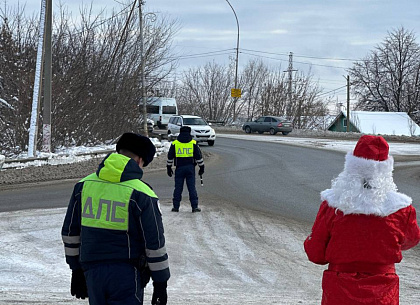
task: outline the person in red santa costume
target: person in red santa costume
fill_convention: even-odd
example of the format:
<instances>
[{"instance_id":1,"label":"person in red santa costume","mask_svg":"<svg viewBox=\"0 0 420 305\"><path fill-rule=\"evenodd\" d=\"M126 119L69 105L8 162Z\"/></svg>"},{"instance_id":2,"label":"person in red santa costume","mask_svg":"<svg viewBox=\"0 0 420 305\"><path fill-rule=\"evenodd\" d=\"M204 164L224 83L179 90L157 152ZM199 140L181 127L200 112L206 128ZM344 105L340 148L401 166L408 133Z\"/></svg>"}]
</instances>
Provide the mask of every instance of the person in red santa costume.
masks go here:
<instances>
[{"instance_id":1,"label":"person in red santa costume","mask_svg":"<svg viewBox=\"0 0 420 305\"><path fill-rule=\"evenodd\" d=\"M311 233L304 242L304 247L309 260L317 264L328 264L328 270L324 271L322 281L322 305L384 304L389 305L399 304L399 279L395 271L395 264L402 260L402 250L407 250L417 245L420 239L420 230L417 223L416 210L411 204L413 200L406 195L398 192L392 176L394 160L389 154L389 146L383 137L378 136L364 135L359 139L353 152L346 155L344 171L332 182L332 187L320 193L322 201Z\"/></svg>"}]
</instances>

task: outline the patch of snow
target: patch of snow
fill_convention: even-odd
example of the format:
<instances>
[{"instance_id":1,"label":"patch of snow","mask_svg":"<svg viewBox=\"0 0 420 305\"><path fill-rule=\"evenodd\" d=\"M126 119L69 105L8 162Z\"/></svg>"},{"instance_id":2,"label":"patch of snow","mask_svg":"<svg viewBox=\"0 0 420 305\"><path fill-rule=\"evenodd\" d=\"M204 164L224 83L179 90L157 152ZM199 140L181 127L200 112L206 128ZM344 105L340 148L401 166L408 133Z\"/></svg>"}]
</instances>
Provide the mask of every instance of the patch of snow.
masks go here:
<instances>
[{"instance_id":1,"label":"patch of snow","mask_svg":"<svg viewBox=\"0 0 420 305\"><path fill-rule=\"evenodd\" d=\"M3 99L0 98L0 103L4 104L7 108L14 110L13 106L11 105Z\"/></svg>"},{"instance_id":2,"label":"patch of snow","mask_svg":"<svg viewBox=\"0 0 420 305\"><path fill-rule=\"evenodd\" d=\"M3 167L5 159L5 156L4 155L0 155L0 169Z\"/></svg>"}]
</instances>

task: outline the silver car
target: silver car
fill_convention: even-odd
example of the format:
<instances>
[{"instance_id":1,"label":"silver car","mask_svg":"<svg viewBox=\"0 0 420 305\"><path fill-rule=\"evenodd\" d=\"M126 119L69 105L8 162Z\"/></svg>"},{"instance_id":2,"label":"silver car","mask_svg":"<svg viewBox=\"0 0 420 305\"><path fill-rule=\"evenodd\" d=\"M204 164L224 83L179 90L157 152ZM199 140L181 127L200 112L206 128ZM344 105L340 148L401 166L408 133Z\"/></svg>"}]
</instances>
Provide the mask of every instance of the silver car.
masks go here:
<instances>
[{"instance_id":1,"label":"silver car","mask_svg":"<svg viewBox=\"0 0 420 305\"><path fill-rule=\"evenodd\" d=\"M261 134L268 131L271 135L275 135L278 131L285 135L289 134L292 130L292 123L284 118L275 116L263 116L256 119L258 120L245 122L241 128L247 133L257 132Z\"/></svg>"}]
</instances>

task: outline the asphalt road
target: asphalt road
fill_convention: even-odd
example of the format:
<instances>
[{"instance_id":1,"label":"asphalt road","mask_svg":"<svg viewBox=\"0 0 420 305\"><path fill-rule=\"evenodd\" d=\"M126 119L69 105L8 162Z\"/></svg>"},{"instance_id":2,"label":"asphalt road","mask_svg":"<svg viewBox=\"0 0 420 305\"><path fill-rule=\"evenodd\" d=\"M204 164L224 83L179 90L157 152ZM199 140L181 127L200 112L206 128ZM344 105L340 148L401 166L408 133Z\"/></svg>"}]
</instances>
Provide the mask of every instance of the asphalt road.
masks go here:
<instances>
[{"instance_id":1,"label":"asphalt road","mask_svg":"<svg viewBox=\"0 0 420 305\"><path fill-rule=\"evenodd\" d=\"M207 179L207 187L217 190L213 193L218 194L226 200L235 202L242 206L249 208L280 215L300 221L310 222L314 220L320 204L320 192L331 186L331 180L343 170L344 166L345 154L340 152L280 144L218 138L216 146L203 148L223 156L208 172ZM394 180L400 191L413 198L413 204L419 211L420 207L420 167L404 166L404 162L395 162Z\"/></svg>"},{"instance_id":2,"label":"asphalt road","mask_svg":"<svg viewBox=\"0 0 420 305\"><path fill-rule=\"evenodd\" d=\"M206 171L203 177L205 187L201 187L197 179L197 187L200 198L210 203L216 200L231 202L236 206L284 216L293 219L306 222L312 222L316 215L320 202L319 192L330 187L331 180L341 172L344 166L344 153L331 151L272 143L226 139L219 137L214 147L203 144L200 149L213 153L214 158L206 162ZM1 203L0 212L24 209L67 207L75 180L19 186L14 189L0 191ZM413 198L415 207L419 209L420 194L418 169L411 166L405 167L397 164L394 174L395 181L400 190ZM174 185L173 178L167 177L165 170L146 173L144 180L152 185L159 197L166 200L171 200ZM188 205L188 195L185 187L183 205Z\"/></svg>"}]
</instances>

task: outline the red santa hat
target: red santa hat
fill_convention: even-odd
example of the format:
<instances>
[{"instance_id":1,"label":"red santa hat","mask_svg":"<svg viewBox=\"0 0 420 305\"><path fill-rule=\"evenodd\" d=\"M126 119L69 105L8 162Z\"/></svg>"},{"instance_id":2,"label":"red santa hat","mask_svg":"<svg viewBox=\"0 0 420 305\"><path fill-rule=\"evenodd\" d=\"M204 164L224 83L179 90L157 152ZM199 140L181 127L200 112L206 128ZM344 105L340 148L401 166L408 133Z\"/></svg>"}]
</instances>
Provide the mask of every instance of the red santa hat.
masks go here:
<instances>
[{"instance_id":1,"label":"red santa hat","mask_svg":"<svg viewBox=\"0 0 420 305\"><path fill-rule=\"evenodd\" d=\"M353 155L357 157L366 159L371 160L380 161L384 161L388 159L389 148L388 144L384 138L380 136L367 135L363 135L357 143L353 152Z\"/></svg>"},{"instance_id":2,"label":"red santa hat","mask_svg":"<svg viewBox=\"0 0 420 305\"><path fill-rule=\"evenodd\" d=\"M392 177L393 166L394 162L393 158L389 154L389 145L383 137L370 135L362 135L359 139L353 151L348 153L346 157L345 170L350 174L359 176L369 180L374 179L380 179L380 177Z\"/></svg>"}]
</instances>

